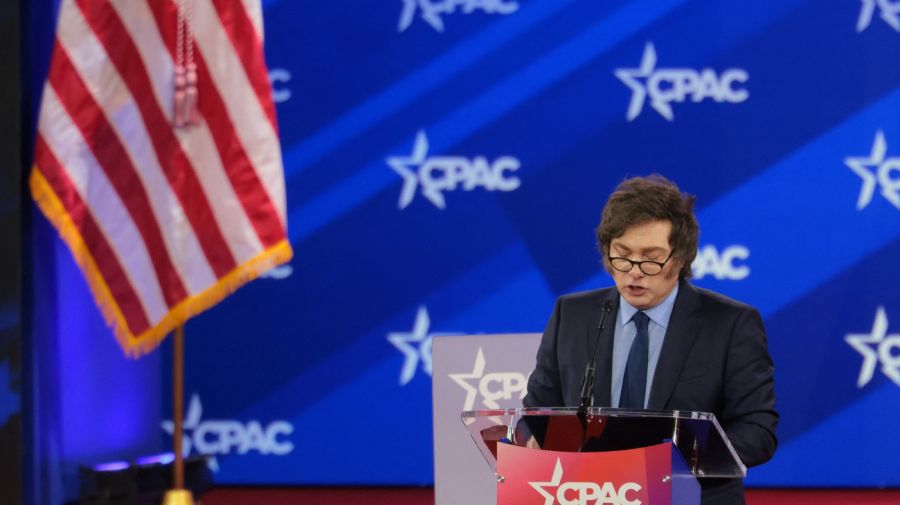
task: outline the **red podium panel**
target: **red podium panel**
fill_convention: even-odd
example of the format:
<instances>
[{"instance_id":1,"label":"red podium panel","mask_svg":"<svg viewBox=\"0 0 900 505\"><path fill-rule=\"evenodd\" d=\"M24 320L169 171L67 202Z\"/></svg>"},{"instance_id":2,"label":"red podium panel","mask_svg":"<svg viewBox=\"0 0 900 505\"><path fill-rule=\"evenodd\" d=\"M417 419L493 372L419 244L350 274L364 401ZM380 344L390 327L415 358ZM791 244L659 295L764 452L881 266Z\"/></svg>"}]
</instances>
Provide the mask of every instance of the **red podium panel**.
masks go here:
<instances>
[{"instance_id":1,"label":"red podium panel","mask_svg":"<svg viewBox=\"0 0 900 505\"><path fill-rule=\"evenodd\" d=\"M656 411L591 408L584 410L569 408L522 408L462 412L462 419L497 478L497 504L505 505L698 505L700 501L700 485L696 478L742 478L747 472L713 414L701 412Z\"/></svg>"},{"instance_id":2,"label":"red podium panel","mask_svg":"<svg viewBox=\"0 0 900 505\"><path fill-rule=\"evenodd\" d=\"M602 452L563 452L526 448L502 443L497 445L498 505L668 505L673 503L673 457L680 457L671 442L629 450Z\"/></svg>"}]
</instances>

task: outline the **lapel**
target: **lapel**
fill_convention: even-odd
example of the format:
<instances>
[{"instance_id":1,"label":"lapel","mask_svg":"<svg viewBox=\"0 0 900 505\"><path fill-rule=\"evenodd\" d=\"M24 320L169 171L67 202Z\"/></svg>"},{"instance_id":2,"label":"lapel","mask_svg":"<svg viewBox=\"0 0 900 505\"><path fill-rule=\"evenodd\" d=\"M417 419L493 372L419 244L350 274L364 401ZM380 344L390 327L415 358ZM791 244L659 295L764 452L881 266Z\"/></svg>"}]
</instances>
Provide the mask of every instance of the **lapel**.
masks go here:
<instances>
[{"instance_id":1,"label":"lapel","mask_svg":"<svg viewBox=\"0 0 900 505\"><path fill-rule=\"evenodd\" d=\"M611 403L611 389L612 361L614 334L619 308L619 293L614 287L604 291L598 300L590 331L590 339L591 345L596 334L603 304L609 300L612 304L603 332L599 335L595 373L595 381L593 395L596 407L609 407Z\"/></svg>"},{"instance_id":2,"label":"lapel","mask_svg":"<svg viewBox=\"0 0 900 505\"><path fill-rule=\"evenodd\" d=\"M699 307L699 296L695 289L686 281L681 281L658 361L648 401L648 409L655 410L663 410L671 395L680 375L687 356L702 325L702 320L696 312Z\"/></svg>"}]
</instances>

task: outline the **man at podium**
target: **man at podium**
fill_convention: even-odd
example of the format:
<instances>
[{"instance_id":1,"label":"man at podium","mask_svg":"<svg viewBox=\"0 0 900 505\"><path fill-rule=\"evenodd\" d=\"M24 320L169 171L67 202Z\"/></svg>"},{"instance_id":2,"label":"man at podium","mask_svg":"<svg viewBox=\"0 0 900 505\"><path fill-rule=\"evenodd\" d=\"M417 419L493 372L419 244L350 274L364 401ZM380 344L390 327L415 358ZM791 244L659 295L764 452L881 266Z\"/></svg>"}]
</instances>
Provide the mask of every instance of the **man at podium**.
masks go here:
<instances>
[{"instance_id":1,"label":"man at podium","mask_svg":"<svg viewBox=\"0 0 900 505\"><path fill-rule=\"evenodd\" d=\"M711 291L695 287L689 282L692 262L697 253L699 229L693 209L694 198L660 175L628 179L621 183L607 200L596 233L604 266L614 280L616 287L563 295L556 302L544 332L523 404L527 407L580 406L582 382L591 352L596 348L596 373L592 401L594 406L639 409L701 411L715 414L744 464L749 467L770 460L777 446L773 363L768 351L765 329L757 309ZM742 479L700 479L702 505L744 504Z\"/></svg>"}]
</instances>

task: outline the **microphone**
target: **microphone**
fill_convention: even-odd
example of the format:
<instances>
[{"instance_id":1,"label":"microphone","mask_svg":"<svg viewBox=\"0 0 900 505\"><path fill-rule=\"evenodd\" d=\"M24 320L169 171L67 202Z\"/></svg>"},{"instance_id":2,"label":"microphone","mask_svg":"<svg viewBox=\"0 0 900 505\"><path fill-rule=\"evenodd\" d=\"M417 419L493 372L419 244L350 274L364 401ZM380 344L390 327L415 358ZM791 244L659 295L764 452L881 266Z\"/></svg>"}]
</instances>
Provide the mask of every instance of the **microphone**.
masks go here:
<instances>
[{"instance_id":1,"label":"microphone","mask_svg":"<svg viewBox=\"0 0 900 505\"><path fill-rule=\"evenodd\" d=\"M606 300L602 307L600 320L591 358L586 367L582 383L580 404L579 409L579 414L585 414L587 409L593 406L593 391L595 379L595 370L596 354L599 343L600 337L605 327L608 315L612 308L612 301Z\"/></svg>"}]
</instances>

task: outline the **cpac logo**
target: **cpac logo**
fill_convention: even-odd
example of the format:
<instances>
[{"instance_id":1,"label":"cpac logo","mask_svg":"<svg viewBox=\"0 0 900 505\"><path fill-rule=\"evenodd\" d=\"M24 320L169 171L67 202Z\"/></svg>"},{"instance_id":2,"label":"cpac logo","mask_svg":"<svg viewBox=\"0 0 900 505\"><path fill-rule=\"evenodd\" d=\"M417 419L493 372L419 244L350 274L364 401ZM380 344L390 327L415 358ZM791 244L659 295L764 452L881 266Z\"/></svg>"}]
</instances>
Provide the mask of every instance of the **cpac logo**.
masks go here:
<instances>
[{"instance_id":1,"label":"cpac logo","mask_svg":"<svg viewBox=\"0 0 900 505\"><path fill-rule=\"evenodd\" d=\"M527 390L527 379L524 374L517 372L493 372L485 374L486 362L482 348L479 346L472 373L462 373L448 374L449 378L456 383L466 391L466 397L463 410L467 411L475 408L476 397L480 394L482 404L490 409L497 409L501 408L499 401L517 399L516 406L520 404L520 400L525 397ZM473 385L469 380L478 385Z\"/></svg>"},{"instance_id":2,"label":"cpac logo","mask_svg":"<svg viewBox=\"0 0 900 505\"><path fill-rule=\"evenodd\" d=\"M742 261L749 258L750 253L747 247L739 245L733 245L726 248L720 253L714 245L707 245L700 249L691 266L694 279L701 279L707 275L712 275L719 280L741 280L749 276L750 268L745 265L735 264L738 260Z\"/></svg>"},{"instance_id":3,"label":"cpac logo","mask_svg":"<svg viewBox=\"0 0 900 505\"><path fill-rule=\"evenodd\" d=\"M653 43L648 41L639 68L616 69L614 73L632 91L632 95L626 118L631 122L641 113L645 99L649 94L651 107L667 120L673 121L674 117L671 102L683 103L689 96L693 102L698 103L706 99L712 99L718 102L741 103L749 98L748 90L736 88L736 83L746 83L749 77L745 70L736 68L726 70L719 76L712 69L706 68L699 71L687 68L656 68L657 55Z\"/></svg>"},{"instance_id":4,"label":"cpac logo","mask_svg":"<svg viewBox=\"0 0 900 505\"><path fill-rule=\"evenodd\" d=\"M857 210L861 210L868 206L874 194L876 183L880 188L881 195L893 205L900 210L900 177L892 177L892 172L900 172L900 157L894 157L886 158L887 146L883 130L878 130L875 137L871 152L868 158L858 157L847 157L844 161L847 166L863 180L856 206Z\"/></svg>"},{"instance_id":5,"label":"cpac logo","mask_svg":"<svg viewBox=\"0 0 900 505\"><path fill-rule=\"evenodd\" d=\"M289 278L293 273L293 269L291 265L287 264L272 268L264 273L259 277L264 278L268 278L276 280L283 280Z\"/></svg>"},{"instance_id":6,"label":"cpac logo","mask_svg":"<svg viewBox=\"0 0 900 505\"><path fill-rule=\"evenodd\" d=\"M275 421L264 426L259 421L253 420L245 423L234 420L202 420L202 407L198 394L193 394L184 421L183 451L186 456L194 449L200 454L213 455L245 454L252 450L264 455L285 455L293 452L294 444L286 438L294 431L293 425L285 421ZM162 428L171 436L174 432L174 422L165 419L162 423ZM218 464L214 457L209 460L211 469L218 471Z\"/></svg>"},{"instance_id":7,"label":"cpac logo","mask_svg":"<svg viewBox=\"0 0 900 505\"><path fill-rule=\"evenodd\" d=\"M862 4L856 27L857 33L860 33L870 26L876 6L880 12L880 17L890 26L896 31L900 32L900 2L895 3L888 0L861 0Z\"/></svg>"},{"instance_id":8,"label":"cpac logo","mask_svg":"<svg viewBox=\"0 0 900 505\"><path fill-rule=\"evenodd\" d=\"M412 330L408 332L396 332L388 334L387 340L397 348L404 356L404 362L399 381L403 387L411 381L420 362L425 373L431 376L432 372L432 355L431 351L433 334L429 333L430 320L427 310L424 306L420 306Z\"/></svg>"},{"instance_id":9,"label":"cpac logo","mask_svg":"<svg viewBox=\"0 0 900 505\"><path fill-rule=\"evenodd\" d=\"M639 484L632 482L627 482L616 488L612 482L605 482L601 485L594 482L568 482L562 483L563 469L560 461L558 458L551 482L528 482L544 499L544 505L587 505L591 503L595 505L641 505L641 500L637 499L636 495L642 488ZM547 487L556 487L555 495L547 491Z\"/></svg>"},{"instance_id":10,"label":"cpac logo","mask_svg":"<svg viewBox=\"0 0 900 505\"><path fill-rule=\"evenodd\" d=\"M845 341L864 357L857 383L858 388L862 388L871 381L877 364L881 364L881 372L893 381L896 385L900 386L900 334L887 335L888 321L884 307L880 305L877 310L872 329L869 334L849 334L845 336Z\"/></svg>"},{"instance_id":11,"label":"cpac logo","mask_svg":"<svg viewBox=\"0 0 900 505\"><path fill-rule=\"evenodd\" d=\"M417 186L421 186L421 194L441 210L446 208L443 192L456 190L459 185L465 192L481 187L489 191L514 191L521 185L520 180L508 174L521 168L519 160L509 156L503 156L490 163L482 156L477 156L471 160L461 156L437 156L427 157L429 146L427 137L424 131L419 131L411 155L407 157L396 156L387 158L386 163L405 180L398 202L398 208L403 209L409 205L414 197ZM418 167L417 172L410 167Z\"/></svg>"},{"instance_id":12,"label":"cpac logo","mask_svg":"<svg viewBox=\"0 0 900 505\"><path fill-rule=\"evenodd\" d=\"M290 88L285 87L280 87L276 86L276 83L288 83L291 79L291 73L287 69L279 68L270 69L268 76L272 89L272 95L274 103L282 103L288 101L292 96Z\"/></svg>"},{"instance_id":13,"label":"cpac logo","mask_svg":"<svg viewBox=\"0 0 900 505\"><path fill-rule=\"evenodd\" d=\"M441 1L427 0L403 0L403 8L398 25L398 32L404 32L411 24L417 9L421 11L421 18L439 32L443 32L444 27L441 15L454 13L459 7L465 14L469 14L478 9L490 14L508 15L518 10L519 6L518 2L502 0L445 0Z\"/></svg>"}]
</instances>

